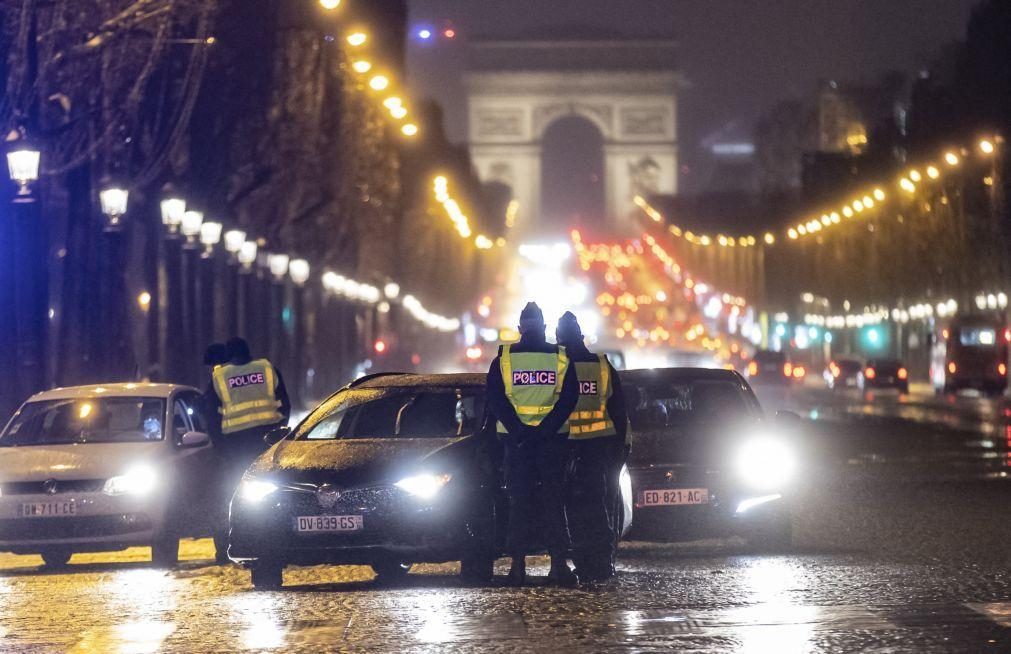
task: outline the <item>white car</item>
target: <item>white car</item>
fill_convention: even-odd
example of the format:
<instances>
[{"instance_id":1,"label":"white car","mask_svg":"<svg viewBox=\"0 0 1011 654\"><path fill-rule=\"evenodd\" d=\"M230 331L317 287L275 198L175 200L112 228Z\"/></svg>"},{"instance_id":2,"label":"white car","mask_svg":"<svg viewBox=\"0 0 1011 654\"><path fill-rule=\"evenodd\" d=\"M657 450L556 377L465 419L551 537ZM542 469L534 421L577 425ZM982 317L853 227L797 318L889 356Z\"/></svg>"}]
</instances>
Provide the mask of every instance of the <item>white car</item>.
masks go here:
<instances>
[{"instance_id":1,"label":"white car","mask_svg":"<svg viewBox=\"0 0 1011 654\"><path fill-rule=\"evenodd\" d=\"M116 551L133 546L151 546L155 565L172 565L177 561L179 538L212 535L215 521L225 518L215 481L218 476L199 391L191 387L163 384L131 383L56 389L36 394L20 407L0 434L0 550L21 554L40 554L48 566L65 565L74 552Z\"/></svg>"}]
</instances>

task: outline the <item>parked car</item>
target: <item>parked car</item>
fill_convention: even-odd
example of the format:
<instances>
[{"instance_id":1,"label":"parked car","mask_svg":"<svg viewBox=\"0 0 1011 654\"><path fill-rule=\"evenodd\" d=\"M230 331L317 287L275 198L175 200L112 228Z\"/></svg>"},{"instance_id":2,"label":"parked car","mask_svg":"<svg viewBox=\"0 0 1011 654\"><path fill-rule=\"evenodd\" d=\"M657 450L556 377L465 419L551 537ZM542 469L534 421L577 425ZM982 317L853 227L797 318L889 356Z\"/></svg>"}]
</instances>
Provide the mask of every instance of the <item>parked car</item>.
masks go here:
<instances>
[{"instance_id":1,"label":"parked car","mask_svg":"<svg viewBox=\"0 0 1011 654\"><path fill-rule=\"evenodd\" d=\"M380 580L394 580L406 574L413 563L461 561L461 574L476 581L491 578L494 561L503 554L508 505L502 485L502 447L485 406L485 374L410 375L382 374L361 379L329 397L290 433L283 429L270 437L277 442L251 466L231 502L229 557L250 569L254 588L275 588L281 585L283 569L288 565L341 564L370 564ZM612 511L623 532L628 530L632 518L631 490L625 473L621 505Z\"/></svg>"},{"instance_id":2,"label":"parked car","mask_svg":"<svg viewBox=\"0 0 1011 654\"><path fill-rule=\"evenodd\" d=\"M902 393L909 393L908 370L901 361L888 359L873 359L866 362L861 378L861 389L872 389L893 388L897 389Z\"/></svg>"},{"instance_id":3,"label":"parked car","mask_svg":"<svg viewBox=\"0 0 1011 654\"><path fill-rule=\"evenodd\" d=\"M782 413L779 420L767 418L747 382L736 371L673 368L627 371L621 376L632 427L632 449L629 463L637 534L683 540L709 536L741 535L757 547L771 549L787 547L792 539L790 492L800 464L792 432L800 420L793 414Z\"/></svg>"},{"instance_id":4,"label":"parked car","mask_svg":"<svg viewBox=\"0 0 1011 654\"><path fill-rule=\"evenodd\" d=\"M216 498L214 456L196 388L162 384L109 384L50 390L33 396L18 409L0 435L0 551L41 555L47 566L65 565L74 552L114 551L137 545L152 547L152 561L162 566L176 563L180 538L212 535L214 519L224 514L214 506Z\"/></svg>"},{"instance_id":5,"label":"parked car","mask_svg":"<svg viewBox=\"0 0 1011 654\"><path fill-rule=\"evenodd\" d=\"M843 389L852 387L859 388L863 386L863 365L860 361L852 359L836 359L829 363L823 375L826 384L829 389Z\"/></svg>"}]
</instances>

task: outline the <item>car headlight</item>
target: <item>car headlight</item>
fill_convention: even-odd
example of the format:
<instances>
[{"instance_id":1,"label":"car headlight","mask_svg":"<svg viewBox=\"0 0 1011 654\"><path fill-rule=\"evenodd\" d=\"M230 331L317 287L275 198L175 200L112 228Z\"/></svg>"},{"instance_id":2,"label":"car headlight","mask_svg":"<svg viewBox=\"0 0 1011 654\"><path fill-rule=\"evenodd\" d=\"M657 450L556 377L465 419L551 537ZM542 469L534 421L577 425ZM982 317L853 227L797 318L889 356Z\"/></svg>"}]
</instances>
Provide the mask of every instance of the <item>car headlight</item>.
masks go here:
<instances>
[{"instance_id":1,"label":"car headlight","mask_svg":"<svg viewBox=\"0 0 1011 654\"><path fill-rule=\"evenodd\" d=\"M109 495L122 495L127 494L141 496L147 495L153 491L157 485L157 472L149 465L135 465L127 470L125 474L109 478L104 485L103 492Z\"/></svg>"},{"instance_id":2,"label":"car headlight","mask_svg":"<svg viewBox=\"0 0 1011 654\"><path fill-rule=\"evenodd\" d=\"M744 443L737 452L736 466L739 476L749 487L759 490L772 490L780 488L791 480L795 470L796 462L793 450L783 441L769 437L757 437Z\"/></svg>"},{"instance_id":3,"label":"car headlight","mask_svg":"<svg viewBox=\"0 0 1011 654\"><path fill-rule=\"evenodd\" d=\"M450 481L451 477L449 474L436 475L430 474L423 474L405 478L395 483L396 486L413 496L423 499L431 499L436 496L443 487Z\"/></svg>"},{"instance_id":4,"label":"car headlight","mask_svg":"<svg viewBox=\"0 0 1011 654\"><path fill-rule=\"evenodd\" d=\"M279 487L272 482L261 480L247 478L241 480L236 493L238 497L248 502L255 503L259 502L276 491Z\"/></svg>"}]
</instances>

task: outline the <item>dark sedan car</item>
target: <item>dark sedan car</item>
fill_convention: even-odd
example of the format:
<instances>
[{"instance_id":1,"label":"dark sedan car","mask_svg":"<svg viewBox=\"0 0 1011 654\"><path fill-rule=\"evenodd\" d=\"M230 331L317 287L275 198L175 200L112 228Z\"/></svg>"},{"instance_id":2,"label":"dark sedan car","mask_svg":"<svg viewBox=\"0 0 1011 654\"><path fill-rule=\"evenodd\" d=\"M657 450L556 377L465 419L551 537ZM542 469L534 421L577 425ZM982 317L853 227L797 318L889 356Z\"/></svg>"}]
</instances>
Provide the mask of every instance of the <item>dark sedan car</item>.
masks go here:
<instances>
[{"instance_id":1,"label":"dark sedan car","mask_svg":"<svg viewBox=\"0 0 1011 654\"><path fill-rule=\"evenodd\" d=\"M862 375L862 389L869 389L893 388L898 390L902 393L909 393L908 369L899 360L873 359L867 362Z\"/></svg>"},{"instance_id":2,"label":"dark sedan car","mask_svg":"<svg viewBox=\"0 0 1011 654\"><path fill-rule=\"evenodd\" d=\"M501 447L485 408L485 374L426 375L389 374L364 378L331 396L249 468L231 503L229 557L250 568L256 588L280 587L283 568L289 564L311 565L325 563L370 565L380 579L395 579L406 574L412 563L461 561L461 575L476 580L490 579L495 559L502 553L507 504L501 485ZM631 520L631 493L625 474L622 511L615 511L624 532Z\"/></svg>"},{"instance_id":3,"label":"dark sedan car","mask_svg":"<svg viewBox=\"0 0 1011 654\"><path fill-rule=\"evenodd\" d=\"M795 448L786 423L795 421L797 417L785 413L780 421L767 419L747 382L736 372L710 369L674 368L630 371L621 374L633 432L632 454L629 463L635 507L636 533L686 540L709 536L742 535L757 547L773 549L790 545L792 536L788 491L797 464Z\"/></svg>"}]
</instances>

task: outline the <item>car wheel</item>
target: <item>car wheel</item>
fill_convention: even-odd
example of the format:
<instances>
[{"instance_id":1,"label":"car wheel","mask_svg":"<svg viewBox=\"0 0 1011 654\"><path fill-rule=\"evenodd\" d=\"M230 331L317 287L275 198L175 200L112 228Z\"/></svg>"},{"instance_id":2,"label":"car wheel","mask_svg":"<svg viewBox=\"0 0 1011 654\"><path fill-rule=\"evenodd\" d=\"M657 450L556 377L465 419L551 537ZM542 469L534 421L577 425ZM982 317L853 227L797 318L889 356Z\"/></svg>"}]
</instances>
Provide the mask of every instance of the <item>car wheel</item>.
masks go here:
<instances>
[{"instance_id":1,"label":"car wheel","mask_svg":"<svg viewBox=\"0 0 1011 654\"><path fill-rule=\"evenodd\" d=\"M412 565L393 560L382 560L370 564L376 575L376 579L381 583L389 583L396 582L403 579L408 573Z\"/></svg>"},{"instance_id":2,"label":"car wheel","mask_svg":"<svg viewBox=\"0 0 1011 654\"><path fill-rule=\"evenodd\" d=\"M151 545L152 555L152 563L157 567L173 567L178 563L179 537L172 535L163 535Z\"/></svg>"},{"instance_id":3,"label":"car wheel","mask_svg":"<svg viewBox=\"0 0 1011 654\"><path fill-rule=\"evenodd\" d=\"M273 561L266 561L262 560L254 563L250 569L251 575L251 581L254 588L258 590L275 590L281 588L283 584L283 565Z\"/></svg>"},{"instance_id":4,"label":"car wheel","mask_svg":"<svg viewBox=\"0 0 1011 654\"><path fill-rule=\"evenodd\" d=\"M73 552L68 549L52 549L46 550L40 553L46 567L53 568L58 568L66 566L72 556Z\"/></svg>"},{"instance_id":5,"label":"car wheel","mask_svg":"<svg viewBox=\"0 0 1011 654\"><path fill-rule=\"evenodd\" d=\"M747 536L748 543L755 550L765 553L774 553L788 551L793 545L792 530L792 522L788 513L754 526Z\"/></svg>"}]
</instances>

